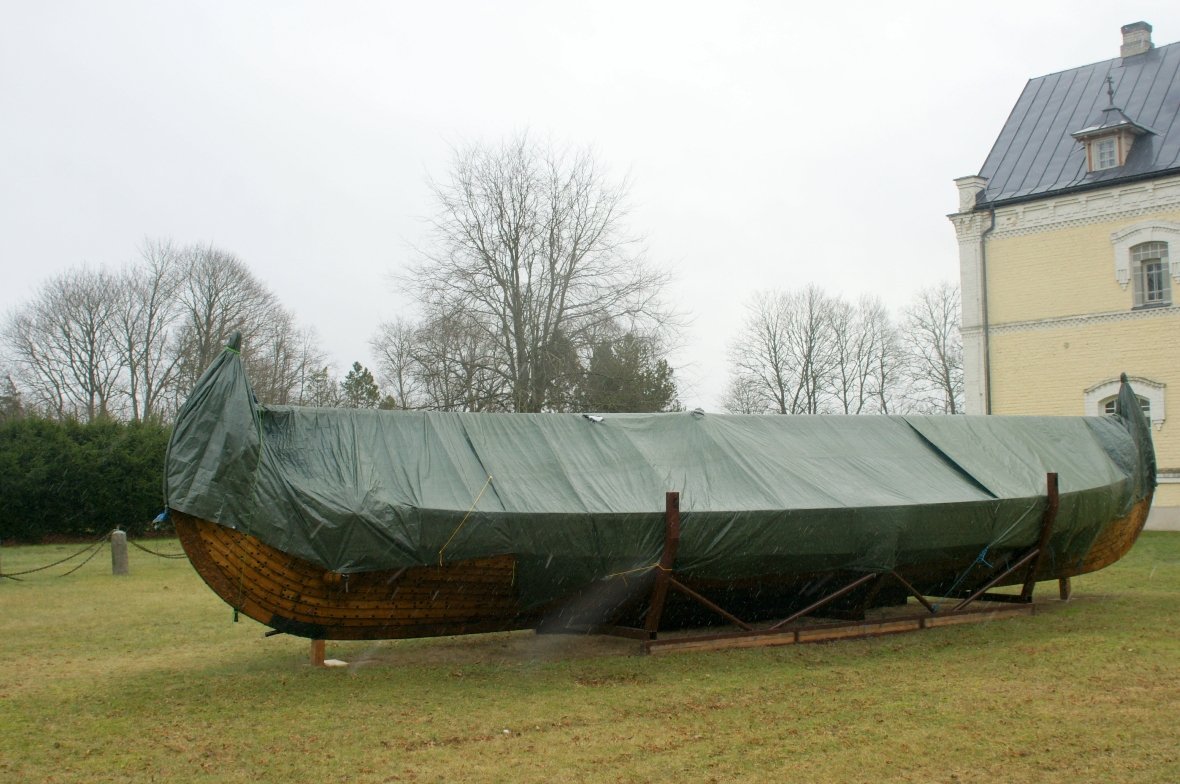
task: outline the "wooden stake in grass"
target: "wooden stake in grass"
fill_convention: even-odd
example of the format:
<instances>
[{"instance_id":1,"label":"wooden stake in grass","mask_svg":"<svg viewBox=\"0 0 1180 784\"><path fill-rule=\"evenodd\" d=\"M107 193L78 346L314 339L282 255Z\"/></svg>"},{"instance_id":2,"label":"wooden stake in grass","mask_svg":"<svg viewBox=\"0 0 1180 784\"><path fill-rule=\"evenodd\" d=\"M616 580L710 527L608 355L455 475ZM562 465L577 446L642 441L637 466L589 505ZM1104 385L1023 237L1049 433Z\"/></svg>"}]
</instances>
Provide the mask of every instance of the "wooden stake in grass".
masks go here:
<instances>
[{"instance_id":1,"label":"wooden stake in grass","mask_svg":"<svg viewBox=\"0 0 1180 784\"><path fill-rule=\"evenodd\" d=\"M325 641L322 639L312 639L310 642L310 655L311 665L315 667L325 667Z\"/></svg>"}]
</instances>

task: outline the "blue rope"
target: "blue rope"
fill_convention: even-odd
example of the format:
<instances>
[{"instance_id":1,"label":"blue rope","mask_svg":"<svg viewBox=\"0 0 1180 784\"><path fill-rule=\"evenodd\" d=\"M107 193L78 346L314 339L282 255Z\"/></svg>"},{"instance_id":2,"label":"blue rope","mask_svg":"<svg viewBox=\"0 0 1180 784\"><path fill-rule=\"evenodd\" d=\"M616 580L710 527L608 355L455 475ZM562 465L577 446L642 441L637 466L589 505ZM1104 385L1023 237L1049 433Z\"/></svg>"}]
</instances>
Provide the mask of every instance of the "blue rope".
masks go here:
<instances>
[{"instance_id":1,"label":"blue rope","mask_svg":"<svg viewBox=\"0 0 1180 784\"><path fill-rule=\"evenodd\" d=\"M990 545L984 547L978 557L966 569L955 582L947 593L948 596L953 596L955 590L963 580L977 564L982 563L991 569L993 565L987 562L986 557Z\"/></svg>"}]
</instances>

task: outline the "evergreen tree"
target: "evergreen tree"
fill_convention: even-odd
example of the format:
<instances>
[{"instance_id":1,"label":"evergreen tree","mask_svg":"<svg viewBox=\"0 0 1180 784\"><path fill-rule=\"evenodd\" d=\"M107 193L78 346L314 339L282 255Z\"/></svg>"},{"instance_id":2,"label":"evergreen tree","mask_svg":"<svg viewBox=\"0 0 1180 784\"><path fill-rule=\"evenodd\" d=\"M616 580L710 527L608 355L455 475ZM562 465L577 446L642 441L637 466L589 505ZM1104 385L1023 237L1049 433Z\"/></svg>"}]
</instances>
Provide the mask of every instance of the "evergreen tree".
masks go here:
<instances>
[{"instance_id":1,"label":"evergreen tree","mask_svg":"<svg viewBox=\"0 0 1180 784\"><path fill-rule=\"evenodd\" d=\"M628 332L621 339L599 342L593 349L588 368L583 377L579 392L580 408L585 411L612 413L644 413L680 410L673 370L651 342Z\"/></svg>"},{"instance_id":2,"label":"evergreen tree","mask_svg":"<svg viewBox=\"0 0 1180 784\"><path fill-rule=\"evenodd\" d=\"M3 382L0 382L0 423L19 418L23 416L24 412L21 395L10 376L5 376Z\"/></svg>"},{"instance_id":3,"label":"evergreen tree","mask_svg":"<svg viewBox=\"0 0 1180 784\"><path fill-rule=\"evenodd\" d=\"M340 384L342 397L341 403L342 407L359 408L375 408L379 406L380 397L379 389L371 372L358 362L354 362L352 368Z\"/></svg>"},{"instance_id":4,"label":"evergreen tree","mask_svg":"<svg viewBox=\"0 0 1180 784\"><path fill-rule=\"evenodd\" d=\"M320 407L336 407L341 405L341 386L331 373L329 368L326 366L312 372L309 377L307 384L300 397L300 405Z\"/></svg>"},{"instance_id":5,"label":"evergreen tree","mask_svg":"<svg viewBox=\"0 0 1180 784\"><path fill-rule=\"evenodd\" d=\"M170 430L156 421L121 423L106 417L82 424L74 420L57 421L29 414L0 424L0 539L35 542L51 536L92 539L120 524L134 536L148 530L162 506L160 487Z\"/></svg>"}]
</instances>

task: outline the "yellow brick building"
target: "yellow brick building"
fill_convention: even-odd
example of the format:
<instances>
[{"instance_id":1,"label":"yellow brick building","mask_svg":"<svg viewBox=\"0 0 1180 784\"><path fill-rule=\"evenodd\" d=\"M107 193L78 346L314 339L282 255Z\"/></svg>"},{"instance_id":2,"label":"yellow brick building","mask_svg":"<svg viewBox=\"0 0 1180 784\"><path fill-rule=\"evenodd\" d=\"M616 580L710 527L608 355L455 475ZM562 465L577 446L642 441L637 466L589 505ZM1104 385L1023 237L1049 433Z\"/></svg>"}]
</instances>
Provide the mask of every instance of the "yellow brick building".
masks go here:
<instances>
[{"instance_id":1,"label":"yellow brick building","mask_svg":"<svg viewBox=\"0 0 1180 784\"><path fill-rule=\"evenodd\" d=\"M963 306L964 375L967 413L1081 415L1105 414L1117 392L1120 373L1127 373L1153 425L1160 477L1148 528L1180 530L1180 421L1167 421L1168 396L1180 394L1180 306L1173 304L1172 290L1180 285L1180 233L1180 43L1154 48L1149 25L1142 22L1124 26L1121 57L1029 80L978 175L957 179L961 206L950 216L958 235Z\"/></svg>"}]
</instances>

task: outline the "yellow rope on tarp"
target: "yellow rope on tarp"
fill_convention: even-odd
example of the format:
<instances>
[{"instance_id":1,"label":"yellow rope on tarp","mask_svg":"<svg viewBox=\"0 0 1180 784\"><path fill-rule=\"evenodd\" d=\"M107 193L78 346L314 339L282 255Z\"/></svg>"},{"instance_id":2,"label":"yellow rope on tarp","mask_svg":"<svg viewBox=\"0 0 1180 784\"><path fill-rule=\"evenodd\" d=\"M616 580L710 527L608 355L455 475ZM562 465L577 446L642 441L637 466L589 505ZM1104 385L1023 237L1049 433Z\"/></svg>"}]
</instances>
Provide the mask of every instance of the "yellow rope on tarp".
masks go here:
<instances>
[{"instance_id":1,"label":"yellow rope on tarp","mask_svg":"<svg viewBox=\"0 0 1180 784\"><path fill-rule=\"evenodd\" d=\"M663 566L658 562L650 565L629 570L606 575L601 579L610 579L617 576L622 576L625 583L625 575L657 568L671 573L673 570Z\"/></svg>"},{"instance_id":2,"label":"yellow rope on tarp","mask_svg":"<svg viewBox=\"0 0 1180 784\"><path fill-rule=\"evenodd\" d=\"M458 526L439 551L439 565L443 566L443 551L451 542L465 523L474 510L477 504L493 478L490 474L483 487L473 502L469 510Z\"/></svg>"}]
</instances>

